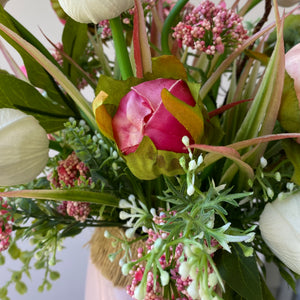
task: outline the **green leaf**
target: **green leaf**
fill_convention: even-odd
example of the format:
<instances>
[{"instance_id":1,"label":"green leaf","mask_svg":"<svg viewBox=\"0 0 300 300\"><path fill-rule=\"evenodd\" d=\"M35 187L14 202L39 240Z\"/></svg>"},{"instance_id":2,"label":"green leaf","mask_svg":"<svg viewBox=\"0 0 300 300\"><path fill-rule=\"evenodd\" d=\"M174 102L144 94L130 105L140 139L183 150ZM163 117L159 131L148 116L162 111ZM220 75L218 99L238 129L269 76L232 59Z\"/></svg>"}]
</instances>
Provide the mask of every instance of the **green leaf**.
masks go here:
<instances>
[{"instance_id":1,"label":"green leaf","mask_svg":"<svg viewBox=\"0 0 300 300\"><path fill-rule=\"evenodd\" d=\"M236 292L242 297L247 300L264 300L263 296L261 282L259 272L256 261L254 256L250 257L245 257L242 251L238 245L232 244L231 251L232 249L232 253L228 253L227 251L222 251L221 256L217 260L217 266L221 276L229 287Z\"/></svg>"},{"instance_id":2,"label":"green leaf","mask_svg":"<svg viewBox=\"0 0 300 300\"><path fill-rule=\"evenodd\" d=\"M294 86L294 80L285 72L285 76L284 87L282 97L281 104L278 116L278 119L281 125L286 131L291 132L300 132L300 108L299 101L296 94Z\"/></svg>"},{"instance_id":3,"label":"green leaf","mask_svg":"<svg viewBox=\"0 0 300 300\"><path fill-rule=\"evenodd\" d=\"M300 154L300 144L296 143L297 142L290 140L288 140L283 142L283 146L287 156L293 165L294 169L294 173L292 179L296 184L300 185L300 157L299 152Z\"/></svg>"},{"instance_id":4,"label":"green leaf","mask_svg":"<svg viewBox=\"0 0 300 300\"><path fill-rule=\"evenodd\" d=\"M53 132L64 128L64 123L67 122L70 116L75 116L70 109L62 107L57 103L55 103L48 98L44 97L31 85L26 82L16 78L13 76L8 74L0 73L0 107L11 108L18 109L35 117L39 121L41 126L48 132Z\"/></svg>"},{"instance_id":5,"label":"green leaf","mask_svg":"<svg viewBox=\"0 0 300 300\"><path fill-rule=\"evenodd\" d=\"M119 199L112 194L97 192L87 191L75 189L70 189L68 190L20 190L5 192L0 193L0 197L14 197L33 198L46 200L61 201L71 201L86 202L93 203L101 205L106 205L112 207L118 207Z\"/></svg>"},{"instance_id":6,"label":"green leaf","mask_svg":"<svg viewBox=\"0 0 300 300\"><path fill-rule=\"evenodd\" d=\"M16 282L15 288L18 293L22 295L26 293L27 291L27 287L25 283L20 281Z\"/></svg>"},{"instance_id":7,"label":"green leaf","mask_svg":"<svg viewBox=\"0 0 300 300\"><path fill-rule=\"evenodd\" d=\"M292 47L300 42L300 15L296 14L294 14L286 17L284 21L283 35L284 37L285 52L286 52L292 48ZM269 37L265 45L265 53L270 54L274 48L277 39L276 34L276 32L272 32L269 36Z\"/></svg>"},{"instance_id":8,"label":"green leaf","mask_svg":"<svg viewBox=\"0 0 300 300\"><path fill-rule=\"evenodd\" d=\"M56 271L50 271L50 279L54 281L55 280L59 279L60 277L60 273Z\"/></svg>"},{"instance_id":9,"label":"green leaf","mask_svg":"<svg viewBox=\"0 0 300 300\"><path fill-rule=\"evenodd\" d=\"M32 84L46 91L49 97L61 105L66 108L69 106L67 99L61 91L53 79L49 74L37 61L12 39L7 35L3 32L0 31L0 35L8 42L18 51L22 58L24 62L27 71L28 77ZM34 37L31 33L9 14L0 5L0 23L4 25L22 37L33 46L36 48L50 61L58 67L57 63L53 57L46 48L42 45L40 41Z\"/></svg>"},{"instance_id":10,"label":"green leaf","mask_svg":"<svg viewBox=\"0 0 300 300\"><path fill-rule=\"evenodd\" d=\"M193 107L187 104L183 101L177 98L171 94L168 90L164 88L161 92L161 96L163 104L168 111L186 128L194 139L195 143L199 143L204 132L204 123L202 113L200 108L197 104Z\"/></svg>"},{"instance_id":11,"label":"green leaf","mask_svg":"<svg viewBox=\"0 0 300 300\"><path fill-rule=\"evenodd\" d=\"M127 165L133 174L138 178L144 180L151 180L156 178L160 175L163 174L167 176L173 176L185 173L179 163L180 157L187 155L183 153L177 153L169 151L157 150L155 146L149 137L144 136L139 146L136 151L127 155L122 157L126 160Z\"/></svg>"},{"instance_id":12,"label":"green leaf","mask_svg":"<svg viewBox=\"0 0 300 300\"><path fill-rule=\"evenodd\" d=\"M19 258L21 254L21 250L17 247L15 243L12 243L8 250L8 252L13 259L17 259Z\"/></svg>"},{"instance_id":13,"label":"green leaf","mask_svg":"<svg viewBox=\"0 0 300 300\"><path fill-rule=\"evenodd\" d=\"M64 27L62 39L63 43L63 51L70 57L78 64L80 65L80 59L84 53L88 41L87 28L87 24L79 23L70 18L69 17ZM65 74L70 78L74 85L78 85L78 80L79 74L78 69L71 64L68 60L64 59L63 68Z\"/></svg>"},{"instance_id":14,"label":"green leaf","mask_svg":"<svg viewBox=\"0 0 300 300\"><path fill-rule=\"evenodd\" d=\"M74 101L80 110L84 118L95 131L97 127L90 104L84 97L80 92L62 72L57 66L57 65L52 63L45 55L17 34L11 30L7 27L0 23L0 33L2 32L6 34L25 50L34 60L34 62L36 61L52 75L66 92L67 92ZM44 81L41 77L38 81Z\"/></svg>"}]
</instances>

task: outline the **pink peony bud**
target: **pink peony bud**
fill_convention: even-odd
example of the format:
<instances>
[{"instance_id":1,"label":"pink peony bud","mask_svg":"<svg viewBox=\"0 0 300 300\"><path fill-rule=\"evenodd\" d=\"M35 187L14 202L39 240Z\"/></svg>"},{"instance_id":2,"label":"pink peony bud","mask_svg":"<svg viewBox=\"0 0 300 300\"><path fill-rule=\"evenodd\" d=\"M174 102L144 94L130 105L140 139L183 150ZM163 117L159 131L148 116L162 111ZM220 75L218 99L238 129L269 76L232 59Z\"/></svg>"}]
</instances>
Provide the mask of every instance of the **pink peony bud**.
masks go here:
<instances>
[{"instance_id":1,"label":"pink peony bud","mask_svg":"<svg viewBox=\"0 0 300 300\"><path fill-rule=\"evenodd\" d=\"M174 96L191 106L195 106L195 101L187 85L183 80L163 79L158 79L150 81L144 82L136 86L132 87L130 92L126 96L122 98L117 112L113 118L112 123L114 137L118 146L122 153L126 155L136 151L144 136L148 136L152 141L158 150L164 150L179 153L185 153L187 152L182 142L182 136L188 136L191 142L193 140L190 133L165 107L162 101L161 93L163 89L166 89Z\"/></svg>"}]
</instances>

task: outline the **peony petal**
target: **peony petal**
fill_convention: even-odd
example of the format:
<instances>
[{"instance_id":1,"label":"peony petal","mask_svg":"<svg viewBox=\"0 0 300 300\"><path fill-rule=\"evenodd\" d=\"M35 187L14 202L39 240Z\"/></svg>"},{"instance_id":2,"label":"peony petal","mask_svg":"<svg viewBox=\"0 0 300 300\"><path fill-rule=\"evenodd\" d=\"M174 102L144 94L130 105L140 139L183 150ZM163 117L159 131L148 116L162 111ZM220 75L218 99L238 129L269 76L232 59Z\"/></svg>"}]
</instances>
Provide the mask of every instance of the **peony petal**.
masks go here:
<instances>
[{"instance_id":1,"label":"peony petal","mask_svg":"<svg viewBox=\"0 0 300 300\"><path fill-rule=\"evenodd\" d=\"M182 142L182 136L189 136L190 141L194 142L190 134L183 125L179 123L177 119L169 112L167 110L162 102L158 109L152 116L146 124L144 134L149 137L153 142L157 149L171 151L179 153L187 153L187 150Z\"/></svg>"},{"instance_id":2,"label":"peony petal","mask_svg":"<svg viewBox=\"0 0 300 300\"><path fill-rule=\"evenodd\" d=\"M112 120L112 124L114 136L120 150L125 154L135 151L139 144L142 140L144 131L145 118L152 113L152 111L147 102L139 95L134 91L130 91L121 101L118 110Z\"/></svg>"},{"instance_id":3,"label":"peony petal","mask_svg":"<svg viewBox=\"0 0 300 300\"><path fill-rule=\"evenodd\" d=\"M149 105L151 106L153 111L157 110L161 103L161 90L164 88L168 89L172 87L175 82L176 84L177 80L160 78L162 79L158 79L144 82L132 88L135 92L148 101Z\"/></svg>"}]
</instances>

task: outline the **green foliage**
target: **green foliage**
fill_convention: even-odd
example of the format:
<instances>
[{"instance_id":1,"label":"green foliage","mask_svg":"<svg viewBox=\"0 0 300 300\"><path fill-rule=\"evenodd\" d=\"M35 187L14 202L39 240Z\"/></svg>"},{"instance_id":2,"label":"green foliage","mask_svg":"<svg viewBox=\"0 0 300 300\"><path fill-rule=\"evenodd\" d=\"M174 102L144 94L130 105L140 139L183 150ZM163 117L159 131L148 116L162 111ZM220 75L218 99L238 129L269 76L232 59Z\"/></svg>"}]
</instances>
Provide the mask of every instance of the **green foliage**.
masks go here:
<instances>
[{"instance_id":1,"label":"green foliage","mask_svg":"<svg viewBox=\"0 0 300 300\"><path fill-rule=\"evenodd\" d=\"M44 127L47 132L53 132L63 128L65 123L70 116L75 116L72 110L68 107L64 107L53 101L49 98L44 96L31 85L11 75L0 73L0 107L19 109L26 113L33 115L40 123L42 127Z\"/></svg>"},{"instance_id":2,"label":"green foliage","mask_svg":"<svg viewBox=\"0 0 300 300\"><path fill-rule=\"evenodd\" d=\"M251 257L245 257L242 251L238 245L232 245L231 250L233 251L230 253L223 251L222 252L217 260L218 269L222 277L228 285L242 297L247 300L264 300L263 296L261 282L259 272L254 255Z\"/></svg>"}]
</instances>

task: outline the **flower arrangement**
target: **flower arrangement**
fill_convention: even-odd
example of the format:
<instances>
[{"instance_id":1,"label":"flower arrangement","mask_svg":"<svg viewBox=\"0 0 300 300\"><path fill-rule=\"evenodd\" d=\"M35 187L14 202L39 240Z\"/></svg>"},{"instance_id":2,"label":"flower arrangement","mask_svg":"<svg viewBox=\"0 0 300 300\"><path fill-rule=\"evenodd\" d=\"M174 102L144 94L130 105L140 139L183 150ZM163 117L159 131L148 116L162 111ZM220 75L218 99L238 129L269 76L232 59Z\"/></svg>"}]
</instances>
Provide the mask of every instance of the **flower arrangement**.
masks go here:
<instances>
[{"instance_id":1,"label":"flower arrangement","mask_svg":"<svg viewBox=\"0 0 300 300\"><path fill-rule=\"evenodd\" d=\"M12 272L12 278L0 286L0 299L9 299L8 291L11 284L22 294L28 290L21 277L25 274L30 275L30 268L45 269L45 277L38 290L48 288L59 275L54 269L64 239L75 236L88 227L106 227L100 248L112 243L114 247L105 260L118 260L120 272L129 279L126 292L134 299L274 299L266 284L265 262L274 262L285 280L294 288L300 272L299 218L300 214L300 107L298 70L300 65L298 15L292 12L279 16L277 1L265 0L265 10L258 21L245 23L243 18L259 4L260 0L236 1L231 8L225 0L216 4L211 1L166 0L90 1L50 0L64 27L61 45L50 42L55 51L51 53L15 19L0 4L0 35L20 52L25 67L18 68L11 57L6 55L16 74L0 73L0 263L4 265L6 252L23 263L22 270ZM92 104L80 92L87 85L95 91L95 98ZM24 238L32 240L32 251L21 251L19 242ZM275 15L276 22L263 26L271 12ZM295 1L278 1L279 5L293 5ZM49 148L55 153L48 158Z\"/></svg>"}]
</instances>

